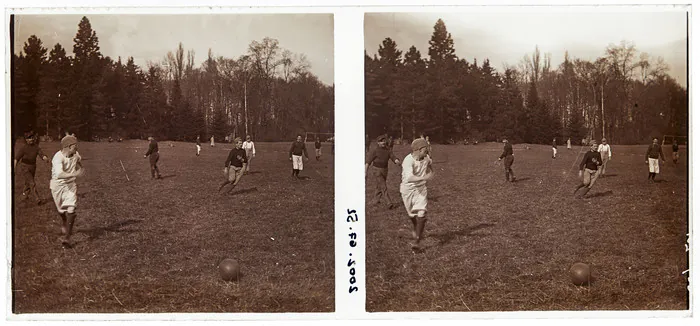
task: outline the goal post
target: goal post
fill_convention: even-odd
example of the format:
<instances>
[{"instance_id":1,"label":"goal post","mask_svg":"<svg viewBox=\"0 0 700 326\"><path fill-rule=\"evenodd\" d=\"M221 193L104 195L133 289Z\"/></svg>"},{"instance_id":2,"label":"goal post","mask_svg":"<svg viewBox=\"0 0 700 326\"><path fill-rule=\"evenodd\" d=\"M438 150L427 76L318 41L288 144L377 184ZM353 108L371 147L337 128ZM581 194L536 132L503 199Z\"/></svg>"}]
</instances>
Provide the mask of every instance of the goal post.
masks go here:
<instances>
[{"instance_id":1,"label":"goal post","mask_svg":"<svg viewBox=\"0 0 700 326\"><path fill-rule=\"evenodd\" d=\"M327 142L334 138L334 134L332 133L311 132L305 132L304 142L309 142L314 141L318 138L323 142Z\"/></svg>"},{"instance_id":2,"label":"goal post","mask_svg":"<svg viewBox=\"0 0 700 326\"><path fill-rule=\"evenodd\" d=\"M679 145L687 145L687 136L675 135L664 135L662 141L662 145L668 145L672 144L675 139L677 141Z\"/></svg>"}]
</instances>

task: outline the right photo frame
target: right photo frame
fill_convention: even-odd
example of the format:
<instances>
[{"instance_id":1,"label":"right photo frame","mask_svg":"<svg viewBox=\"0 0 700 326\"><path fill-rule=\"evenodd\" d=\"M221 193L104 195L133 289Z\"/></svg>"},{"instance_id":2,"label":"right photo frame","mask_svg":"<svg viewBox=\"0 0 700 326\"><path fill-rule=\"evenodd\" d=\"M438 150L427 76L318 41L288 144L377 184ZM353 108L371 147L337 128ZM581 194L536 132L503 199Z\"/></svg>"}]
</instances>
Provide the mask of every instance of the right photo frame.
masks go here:
<instances>
[{"instance_id":1,"label":"right photo frame","mask_svg":"<svg viewBox=\"0 0 700 326\"><path fill-rule=\"evenodd\" d=\"M366 284L366 311L371 312L457 311L673 311L689 309L689 197L688 148L689 116L688 37L690 6L569 8L468 12L369 12L364 15L365 62Z\"/></svg>"}]
</instances>

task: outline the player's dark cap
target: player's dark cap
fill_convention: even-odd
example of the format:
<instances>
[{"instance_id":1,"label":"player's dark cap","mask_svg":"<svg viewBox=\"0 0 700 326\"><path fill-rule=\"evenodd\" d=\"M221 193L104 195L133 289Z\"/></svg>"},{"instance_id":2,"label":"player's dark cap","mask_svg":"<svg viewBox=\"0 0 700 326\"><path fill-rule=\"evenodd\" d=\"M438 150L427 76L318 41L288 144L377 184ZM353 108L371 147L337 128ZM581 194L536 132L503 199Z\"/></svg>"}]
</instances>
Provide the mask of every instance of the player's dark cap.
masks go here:
<instances>
[{"instance_id":1,"label":"player's dark cap","mask_svg":"<svg viewBox=\"0 0 700 326\"><path fill-rule=\"evenodd\" d=\"M28 131L24 133L24 138L27 139L32 139L36 136L35 135L34 131Z\"/></svg>"},{"instance_id":2,"label":"player's dark cap","mask_svg":"<svg viewBox=\"0 0 700 326\"><path fill-rule=\"evenodd\" d=\"M386 140L387 139L387 135L385 134L378 136L376 139L377 142L381 142Z\"/></svg>"}]
</instances>

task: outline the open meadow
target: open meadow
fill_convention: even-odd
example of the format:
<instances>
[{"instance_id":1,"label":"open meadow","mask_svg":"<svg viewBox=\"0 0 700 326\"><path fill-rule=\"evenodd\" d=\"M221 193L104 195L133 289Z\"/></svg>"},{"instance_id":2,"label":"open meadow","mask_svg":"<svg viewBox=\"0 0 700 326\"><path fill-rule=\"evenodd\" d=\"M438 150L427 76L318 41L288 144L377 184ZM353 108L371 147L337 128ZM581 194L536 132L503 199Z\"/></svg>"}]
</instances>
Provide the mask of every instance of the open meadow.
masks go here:
<instances>
[{"instance_id":1,"label":"open meadow","mask_svg":"<svg viewBox=\"0 0 700 326\"><path fill-rule=\"evenodd\" d=\"M310 160L305 162L301 180L292 179L288 151L291 143L256 143L257 156L252 161L251 171L230 195L219 194L216 189L223 180L224 161L233 145L218 143L213 147L203 141L201 156L196 157L195 143L159 142L160 154L159 169L164 179L151 181L148 160L142 156L148 148L147 141L132 140L120 143L80 142L78 146L87 174L78 180L78 207L72 248L64 249L59 242L60 220L49 191L50 165L39 161L36 178L43 205L21 198L21 175L15 175L12 235L12 305L14 313L130 313L193 312L329 312L334 310L334 252L333 239L334 167L329 144L324 144L324 155L319 163L314 158L312 143L307 143ZM223 258L234 258L242 265L240 282L225 282L219 277L217 265ZM50 158L59 148L59 142L39 144ZM121 166L120 159L128 174L129 182Z\"/></svg>"},{"instance_id":2,"label":"open meadow","mask_svg":"<svg viewBox=\"0 0 700 326\"><path fill-rule=\"evenodd\" d=\"M399 206L392 210L377 206L367 208L367 311L515 311L570 310L688 310L687 274L682 273L689 268L686 246L688 227L688 172L686 147L682 146L680 151L681 161L676 165L671 161L671 146L664 146L666 160L654 184L647 183L648 168L643 159L648 146L612 146L612 157L605 177L598 180L586 199L573 198L574 187L579 183L578 164L588 148L559 146L557 159L551 159L551 146L532 145L528 151L523 144L514 144L514 171L518 182L506 183L502 164L495 164L504 146L500 142L475 145L433 145L435 178L428 182L428 220L421 251L413 253L409 244L411 239L410 224L399 193L400 166L390 163L388 182L391 198ZM591 286L575 286L570 280L568 270L576 261L591 264L592 280ZM409 152L411 147L396 145L393 151L401 161ZM371 197L372 184L367 184L367 203Z\"/></svg>"}]
</instances>

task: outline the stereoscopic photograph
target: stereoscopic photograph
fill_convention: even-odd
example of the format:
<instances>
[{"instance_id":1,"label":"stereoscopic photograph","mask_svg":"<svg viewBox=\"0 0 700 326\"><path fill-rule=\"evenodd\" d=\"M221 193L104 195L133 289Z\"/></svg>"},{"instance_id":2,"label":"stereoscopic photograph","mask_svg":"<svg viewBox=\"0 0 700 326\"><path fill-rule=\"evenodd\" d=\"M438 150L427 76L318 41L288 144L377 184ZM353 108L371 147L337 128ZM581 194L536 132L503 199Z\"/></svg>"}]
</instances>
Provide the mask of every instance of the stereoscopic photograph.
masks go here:
<instances>
[{"instance_id":1,"label":"stereoscopic photograph","mask_svg":"<svg viewBox=\"0 0 700 326\"><path fill-rule=\"evenodd\" d=\"M688 130L689 126L688 69L688 7L640 7L612 11L605 8L527 8L473 12L465 10L443 13L365 13L365 156L367 219L367 310L371 312L402 311L586 311L689 310Z\"/></svg>"},{"instance_id":2,"label":"stereoscopic photograph","mask_svg":"<svg viewBox=\"0 0 700 326\"><path fill-rule=\"evenodd\" d=\"M186 14L108 14L93 10L83 14L46 10L37 14L15 9L10 15L8 108L11 115L12 168L11 283L12 314L49 313L333 312L334 308L334 159L334 111L333 14Z\"/></svg>"}]
</instances>

